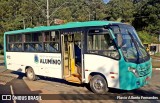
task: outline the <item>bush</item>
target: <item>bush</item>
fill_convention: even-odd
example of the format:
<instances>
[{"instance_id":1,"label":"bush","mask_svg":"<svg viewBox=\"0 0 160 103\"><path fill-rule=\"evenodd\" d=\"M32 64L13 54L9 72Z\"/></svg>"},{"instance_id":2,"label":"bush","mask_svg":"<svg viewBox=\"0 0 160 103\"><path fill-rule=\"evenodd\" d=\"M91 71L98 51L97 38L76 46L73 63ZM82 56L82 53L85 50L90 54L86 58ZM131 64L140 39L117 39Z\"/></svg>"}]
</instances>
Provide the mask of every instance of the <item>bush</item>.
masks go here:
<instances>
[{"instance_id":1,"label":"bush","mask_svg":"<svg viewBox=\"0 0 160 103\"><path fill-rule=\"evenodd\" d=\"M160 52L156 53L153 55L157 56L160 56Z\"/></svg>"},{"instance_id":2,"label":"bush","mask_svg":"<svg viewBox=\"0 0 160 103\"><path fill-rule=\"evenodd\" d=\"M138 34L140 38L143 43L151 43L151 35L148 35L150 34L145 31L139 31Z\"/></svg>"},{"instance_id":3,"label":"bush","mask_svg":"<svg viewBox=\"0 0 160 103\"><path fill-rule=\"evenodd\" d=\"M0 50L0 54L3 55L4 55L4 50Z\"/></svg>"},{"instance_id":4,"label":"bush","mask_svg":"<svg viewBox=\"0 0 160 103\"><path fill-rule=\"evenodd\" d=\"M140 38L143 43L149 43L150 44L150 43L157 43L159 42L158 39L157 35L153 34L152 35L149 33L145 31L139 31L138 34ZM153 35L153 36L152 36Z\"/></svg>"}]
</instances>

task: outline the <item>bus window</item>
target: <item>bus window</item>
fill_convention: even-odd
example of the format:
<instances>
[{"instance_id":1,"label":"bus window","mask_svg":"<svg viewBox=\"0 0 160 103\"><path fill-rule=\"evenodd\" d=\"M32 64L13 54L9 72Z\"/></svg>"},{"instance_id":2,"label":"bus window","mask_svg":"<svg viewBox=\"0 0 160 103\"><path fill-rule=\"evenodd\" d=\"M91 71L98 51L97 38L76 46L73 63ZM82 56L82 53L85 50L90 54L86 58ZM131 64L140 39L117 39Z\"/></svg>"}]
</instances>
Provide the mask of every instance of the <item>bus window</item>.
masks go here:
<instances>
[{"instance_id":1,"label":"bus window","mask_svg":"<svg viewBox=\"0 0 160 103\"><path fill-rule=\"evenodd\" d=\"M128 29L123 27L122 29L121 27L121 32L123 41L122 45L124 45L120 48L122 49L122 53L123 53L126 60L137 61L138 57L138 53L136 49L136 44L135 46L134 39L135 39L133 35L132 37L132 35L128 30Z\"/></svg>"},{"instance_id":2,"label":"bus window","mask_svg":"<svg viewBox=\"0 0 160 103\"><path fill-rule=\"evenodd\" d=\"M41 42L42 40L42 33L38 32L39 33L33 33L32 36L32 41L35 42Z\"/></svg>"},{"instance_id":3,"label":"bus window","mask_svg":"<svg viewBox=\"0 0 160 103\"><path fill-rule=\"evenodd\" d=\"M9 44L9 51L16 51L16 48L14 44Z\"/></svg>"},{"instance_id":4,"label":"bus window","mask_svg":"<svg viewBox=\"0 0 160 103\"><path fill-rule=\"evenodd\" d=\"M25 42L31 42L32 40L32 35L30 34L25 34Z\"/></svg>"},{"instance_id":5,"label":"bus window","mask_svg":"<svg viewBox=\"0 0 160 103\"><path fill-rule=\"evenodd\" d=\"M42 41L43 43L42 32L33 32L35 33L31 33L25 34L25 41L24 46L24 50L28 52L42 52L43 50Z\"/></svg>"},{"instance_id":6,"label":"bus window","mask_svg":"<svg viewBox=\"0 0 160 103\"><path fill-rule=\"evenodd\" d=\"M20 34L16 35L16 42L22 42L22 35L18 35Z\"/></svg>"},{"instance_id":7,"label":"bus window","mask_svg":"<svg viewBox=\"0 0 160 103\"><path fill-rule=\"evenodd\" d=\"M59 32L57 31L48 31L44 33L44 41L45 39L44 44L44 48L45 52L59 52L59 40L60 42L59 38L60 40L59 36Z\"/></svg>"},{"instance_id":8,"label":"bus window","mask_svg":"<svg viewBox=\"0 0 160 103\"><path fill-rule=\"evenodd\" d=\"M36 43L35 46L35 51L39 52L43 51L42 44L40 43Z\"/></svg>"},{"instance_id":9,"label":"bus window","mask_svg":"<svg viewBox=\"0 0 160 103\"><path fill-rule=\"evenodd\" d=\"M115 46L115 44L110 36L110 35L107 31L106 33L102 32L97 34L94 33L90 34L89 32L88 37L88 52L90 53L94 53L102 55L107 56L118 59L119 58L119 54Z\"/></svg>"},{"instance_id":10,"label":"bus window","mask_svg":"<svg viewBox=\"0 0 160 103\"><path fill-rule=\"evenodd\" d=\"M9 36L9 41L10 43L15 42L15 37L14 39L15 35L9 35L8 38Z\"/></svg>"},{"instance_id":11,"label":"bus window","mask_svg":"<svg viewBox=\"0 0 160 103\"><path fill-rule=\"evenodd\" d=\"M17 43L17 48L18 50L16 51L22 51L22 44L20 42L18 45Z\"/></svg>"},{"instance_id":12,"label":"bus window","mask_svg":"<svg viewBox=\"0 0 160 103\"><path fill-rule=\"evenodd\" d=\"M9 44L9 51L22 51L22 43L11 43L13 44Z\"/></svg>"},{"instance_id":13,"label":"bus window","mask_svg":"<svg viewBox=\"0 0 160 103\"><path fill-rule=\"evenodd\" d=\"M51 42L51 41L55 42L59 42L59 38L60 40L59 36L59 32L57 31L48 31L47 33L46 31L44 37L46 42Z\"/></svg>"},{"instance_id":14,"label":"bus window","mask_svg":"<svg viewBox=\"0 0 160 103\"><path fill-rule=\"evenodd\" d=\"M59 51L58 47L58 43L56 43L50 42L52 43L47 43L43 44L45 45L45 52L55 52Z\"/></svg>"},{"instance_id":15,"label":"bus window","mask_svg":"<svg viewBox=\"0 0 160 103\"><path fill-rule=\"evenodd\" d=\"M130 36L129 35L125 35L124 33L123 37L123 41L121 49L122 47L122 51L124 55L127 59L137 59L137 53L135 45L132 40Z\"/></svg>"},{"instance_id":16,"label":"bus window","mask_svg":"<svg viewBox=\"0 0 160 103\"><path fill-rule=\"evenodd\" d=\"M18 42L22 42L22 35L17 34L15 35L9 35L9 42L12 43Z\"/></svg>"},{"instance_id":17,"label":"bus window","mask_svg":"<svg viewBox=\"0 0 160 103\"><path fill-rule=\"evenodd\" d=\"M24 45L25 49L24 47L25 51L30 52L34 52L35 51L34 46L33 44L29 43L28 43Z\"/></svg>"},{"instance_id":18,"label":"bus window","mask_svg":"<svg viewBox=\"0 0 160 103\"><path fill-rule=\"evenodd\" d=\"M37 32L32 34L31 33L29 34L25 34L25 42L41 42L42 40L42 33L41 32Z\"/></svg>"}]
</instances>

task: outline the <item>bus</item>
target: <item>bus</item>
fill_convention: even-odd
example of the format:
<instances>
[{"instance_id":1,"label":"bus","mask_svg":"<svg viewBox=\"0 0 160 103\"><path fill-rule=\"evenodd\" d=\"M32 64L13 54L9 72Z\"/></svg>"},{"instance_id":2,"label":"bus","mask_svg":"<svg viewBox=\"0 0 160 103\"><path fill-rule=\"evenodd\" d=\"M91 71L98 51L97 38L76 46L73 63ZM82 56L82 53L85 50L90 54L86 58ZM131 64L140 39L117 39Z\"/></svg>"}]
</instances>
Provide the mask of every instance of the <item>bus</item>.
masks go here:
<instances>
[{"instance_id":1,"label":"bus","mask_svg":"<svg viewBox=\"0 0 160 103\"><path fill-rule=\"evenodd\" d=\"M145 49L136 32L133 26L119 22L109 21L87 21L85 22L70 22L65 24L50 26L43 26L31 28L27 28L22 30L9 31L4 33L4 53L5 65L7 69L24 73L26 73L27 78L30 80L36 80L38 76L50 77L54 78L63 79L69 82L81 84L87 84L94 93L99 94L103 94L107 93L110 88L113 88L125 90L131 90L139 88L147 84L151 78L152 72L152 68L151 59L149 55Z\"/></svg>"}]
</instances>

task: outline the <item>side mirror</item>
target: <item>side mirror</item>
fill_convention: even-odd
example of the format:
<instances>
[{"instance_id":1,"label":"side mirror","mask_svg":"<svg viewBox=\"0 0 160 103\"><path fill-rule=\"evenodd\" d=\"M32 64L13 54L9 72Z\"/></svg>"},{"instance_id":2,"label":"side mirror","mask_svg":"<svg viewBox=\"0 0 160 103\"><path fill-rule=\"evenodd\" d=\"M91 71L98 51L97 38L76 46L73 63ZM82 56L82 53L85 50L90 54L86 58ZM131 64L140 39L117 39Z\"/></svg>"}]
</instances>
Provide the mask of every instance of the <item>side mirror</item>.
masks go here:
<instances>
[{"instance_id":1,"label":"side mirror","mask_svg":"<svg viewBox=\"0 0 160 103\"><path fill-rule=\"evenodd\" d=\"M122 35L121 34L117 34L117 41L118 47L121 47L122 46L123 38L122 40Z\"/></svg>"}]
</instances>

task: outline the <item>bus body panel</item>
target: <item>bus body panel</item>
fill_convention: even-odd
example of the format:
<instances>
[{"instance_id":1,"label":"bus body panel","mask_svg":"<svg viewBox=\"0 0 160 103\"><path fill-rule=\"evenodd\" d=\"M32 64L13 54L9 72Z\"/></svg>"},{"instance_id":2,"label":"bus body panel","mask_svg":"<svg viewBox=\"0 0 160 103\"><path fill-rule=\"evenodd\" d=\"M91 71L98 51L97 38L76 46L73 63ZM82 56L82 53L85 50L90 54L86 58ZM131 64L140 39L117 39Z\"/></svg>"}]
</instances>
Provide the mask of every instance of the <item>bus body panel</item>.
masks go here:
<instances>
[{"instance_id":1,"label":"bus body panel","mask_svg":"<svg viewBox=\"0 0 160 103\"><path fill-rule=\"evenodd\" d=\"M120 75L120 89L127 90L131 90L139 88L147 84L148 84L148 79L150 79L152 75L152 69L151 60L148 61L140 64L131 63L127 62L123 59L121 59L119 63L119 65L121 69L119 73ZM137 69L137 71L139 75L139 77L136 77L133 73L128 70L129 66L130 67Z\"/></svg>"},{"instance_id":2,"label":"bus body panel","mask_svg":"<svg viewBox=\"0 0 160 103\"><path fill-rule=\"evenodd\" d=\"M90 54L84 54L84 59L85 65L84 63L85 71L85 82L87 83L89 82L88 77L91 74L89 73L95 72L100 73L104 75L107 81L108 85L108 87L117 88L119 88L119 62L120 61L116 60L106 57L98 55Z\"/></svg>"},{"instance_id":3,"label":"bus body panel","mask_svg":"<svg viewBox=\"0 0 160 103\"><path fill-rule=\"evenodd\" d=\"M7 69L8 69L21 72L25 73L25 68L28 66L32 67L36 75L47 76L49 77L62 78L62 74L61 57L61 53L30 53L24 52L26 53L22 52L6 52L7 59L6 57L7 63Z\"/></svg>"}]
</instances>

